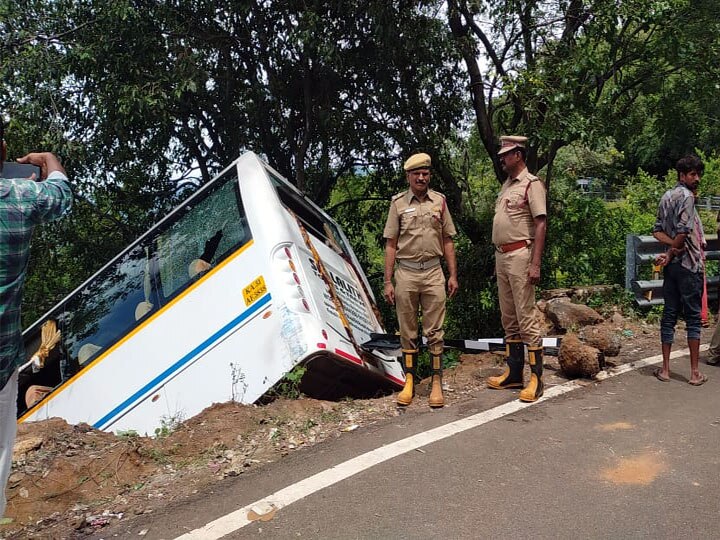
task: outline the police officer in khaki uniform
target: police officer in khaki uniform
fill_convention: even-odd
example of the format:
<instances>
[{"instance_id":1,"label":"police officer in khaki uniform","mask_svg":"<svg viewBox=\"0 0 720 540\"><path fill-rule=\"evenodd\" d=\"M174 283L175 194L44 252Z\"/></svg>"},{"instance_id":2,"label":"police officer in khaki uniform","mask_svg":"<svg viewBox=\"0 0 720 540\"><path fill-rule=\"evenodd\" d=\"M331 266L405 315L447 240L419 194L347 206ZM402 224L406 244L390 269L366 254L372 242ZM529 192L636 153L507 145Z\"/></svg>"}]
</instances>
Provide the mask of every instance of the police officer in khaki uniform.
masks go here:
<instances>
[{"instance_id":1,"label":"police officer in khaki uniform","mask_svg":"<svg viewBox=\"0 0 720 540\"><path fill-rule=\"evenodd\" d=\"M535 284L539 283L541 262L546 233L546 191L542 181L529 173L525 163L527 138L519 136L501 136L501 147L498 153L503 170L508 176L497 198L493 223L492 241L496 249L496 270L502 323L505 333L507 368L502 375L488 378L488 386L495 389L514 388L524 388L523 373L526 343L531 371L530 383L520 392L519 400L529 402L536 401L543 393L542 339L540 333L540 324L535 312Z\"/></svg>"},{"instance_id":2,"label":"police officer in khaki uniform","mask_svg":"<svg viewBox=\"0 0 720 540\"><path fill-rule=\"evenodd\" d=\"M431 362L432 378L429 405L433 407L441 407L445 404L442 392L442 360L446 295L444 274L441 265L441 256L445 259L450 276L447 282L447 293L451 298L458 290L455 252L452 238L456 232L444 195L429 189L431 159L428 154L420 153L411 156L403 165L410 189L393 197L384 231L386 242L384 296L387 301L395 305L399 324L406 382L396 401L400 405L409 405L414 395L418 350L418 307L422 306L422 324L432 358ZM391 283L394 271L395 286Z\"/></svg>"}]
</instances>

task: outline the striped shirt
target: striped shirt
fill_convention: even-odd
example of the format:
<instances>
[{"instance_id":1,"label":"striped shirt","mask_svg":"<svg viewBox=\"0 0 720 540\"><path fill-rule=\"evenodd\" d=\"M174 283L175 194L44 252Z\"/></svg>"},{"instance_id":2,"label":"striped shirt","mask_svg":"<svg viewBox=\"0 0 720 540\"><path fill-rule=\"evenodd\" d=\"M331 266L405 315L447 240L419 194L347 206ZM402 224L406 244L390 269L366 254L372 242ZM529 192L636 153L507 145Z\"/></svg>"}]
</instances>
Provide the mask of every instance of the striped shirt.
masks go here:
<instances>
[{"instance_id":1,"label":"striped shirt","mask_svg":"<svg viewBox=\"0 0 720 540\"><path fill-rule=\"evenodd\" d=\"M704 236L703 228L694 205L695 198L692 192L682 183L678 183L675 187L665 192L659 204L657 216L653 232L663 232L673 239L679 234L687 234L684 245L685 249L671 261L671 264L678 263L695 274L704 270L704 256L703 252Z\"/></svg>"},{"instance_id":2,"label":"striped shirt","mask_svg":"<svg viewBox=\"0 0 720 540\"><path fill-rule=\"evenodd\" d=\"M27 272L32 232L35 226L61 217L72 206L72 193L66 176L56 170L44 181L40 182L24 179L10 179L0 178L0 389L4 388L15 369L24 362L24 352L22 339L21 318L22 289Z\"/></svg>"}]
</instances>

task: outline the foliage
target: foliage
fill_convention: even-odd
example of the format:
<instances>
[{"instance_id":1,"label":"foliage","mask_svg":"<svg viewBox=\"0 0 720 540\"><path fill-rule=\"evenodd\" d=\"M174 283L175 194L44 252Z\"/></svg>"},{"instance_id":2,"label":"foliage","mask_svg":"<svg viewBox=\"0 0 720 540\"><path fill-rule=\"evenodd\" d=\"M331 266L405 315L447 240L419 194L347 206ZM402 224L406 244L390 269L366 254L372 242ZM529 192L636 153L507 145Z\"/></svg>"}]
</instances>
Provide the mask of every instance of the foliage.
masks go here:
<instances>
[{"instance_id":1,"label":"foliage","mask_svg":"<svg viewBox=\"0 0 720 540\"><path fill-rule=\"evenodd\" d=\"M697 149L707 162L700 195L720 194L720 159L714 152L719 132L716 90L720 84L718 23L711 0L568 0L500 0L299 2L295 0L208 0L147 3L88 0L0 0L0 110L9 117L8 140L11 159L38 147L61 154L74 186L77 201L69 218L36 231L24 304L25 325L38 317L242 151L254 149L342 223L379 299L383 266L383 230L389 197L407 187L399 165L407 154L421 149L433 154L433 186L445 194L458 229L459 296L448 302L447 336L493 336L501 334L490 237L498 179L504 178L495 156L498 134L524 133L530 136L530 169L540 169L549 186L549 230L541 287L623 282L625 234L650 234L660 195L675 182L674 160ZM608 203L579 194L575 182L582 177L599 178L607 191L621 191L623 200ZM379 302L388 329L396 327L393 307ZM713 212L701 212L708 233L716 227Z\"/></svg>"},{"instance_id":2,"label":"foliage","mask_svg":"<svg viewBox=\"0 0 720 540\"><path fill-rule=\"evenodd\" d=\"M683 21L673 21L673 28L669 29L669 39L659 45L674 56L675 71L667 76L650 91L638 92L638 97L632 105L626 108L627 113L624 119L613 126L616 139L626 150L627 161L626 165L631 171L641 167L653 174L662 175L666 170L671 169L679 158L698 149L707 154L716 150L720 127L717 119L720 112L720 104L717 99L717 89L720 85L720 69L716 60L720 51L719 28L720 20L711 14L718 4L712 0L694 0L690 2L673 2L677 5L686 4L690 9Z\"/></svg>"},{"instance_id":3,"label":"foliage","mask_svg":"<svg viewBox=\"0 0 720 540\"><path fill-rule=\"evenodd\" d=\"M483 246L475 246L462 237L457 239L458 276L460 290L453 300L449 301L447 307L446 333L449 337L471 339L503 336L501 324L494 270L494 250L490 244Z\"/></svg>"},{"instance_id":4,"label":"foliage","mask_svg":"<svg viewBox=\"0 0 720 540\"><path fill-rule=\"evenodd\" d=\"M626 172L623 165L624 154L618 150L611 138L607 138L598 141L596 145L592 147L575 142L558 150L555 163L556 173L555 181L563 184L566 190L577 190L577 180L584 179L591 179L590 190L611 199L615 198L617 189L625 184L626 178ZM557 198L557 193L553 193L554 197ZM553 188L558 187L554 183Z\"/></svg>"},{"instance_id":5,"label":"foliage","mask_svg":"<svg viewBox=\"0 0 720 540\"><path fill-rule=\"evenodd\" d=\"M712 2L691 2L684 0L605 0L590 2L579 0L563 2L513 0L503 1L449 0L447 13L450 27L465 63L472 94L471 103L481 139L489 155L494 156L499 133L524 133L531 136L529 158L531 170L538 170L547 165L546 177L550 185L553 162L558 149L574 141L586 143L627 128L628 111L640 96L658 91L670 76L685 77L692 72L692 57L707 43L718 44L717 34L702 25L716 28ZM703 30L696 36L684 30L686 25ZM500 180L502 174L496 159L495 168Z\"/></svg>"},{"instance_id":6,"label":"foliage","mask_svg":"<svg viewBox=\"0 0 720 540\"><path fill-rule=\"evenodd\" d=\"M431 376L432 372L432 357L428 350L422 350L418 356L417 369L417 374L419 379L423 379ZM460 361L460 354L458 350L448 349L443 354L442 365L444 369L448 369L457 365Z\"/></svg>"},{"instance_id":7,"label":"foliage","mask_svg":"<svg viewBox=\"0 0 720 540\"><path fill-rule=\"evenodd\" d=\"M267 392L267 396L278 397L282 397L290 399L295 399L301 396L300 386L302 378L307 370L304 366L296 366L281 379L272 389Z\"/></svg>"},{"instance_id":8,"label":"foliage","mask_svg":"<svg viewBox=\"0 0 720 540\"><path fill-rule=\"evenodd\" d=\"M12 118L12 157L41 146L62 155L75 187L77 205L64 233L76 239L59 255L52 269L40 259L33 263L27 289L27 314L35 316L47 302L46 289L66 292L105 262L194 189L246 149L254 150L324 206L337 179L360 170L389 171L401 156L421 147L437 155L462 116L458 61L443 23L424 2L331 2L212 0L146 3L133 2L0 0L1 108ZM62 241L49 231L41 252Z\"/></svg>"},{"instance_id":9,"label":"foliage","mask_svg":"<svg viewBox=\"0 0 720 540\"><path fill-rule=\"evenodd\" d=\"M620 285L612 289L609 289L591 294L583 303L597 311L605 318L611 317L615 310L619 309L620 313L625 316L636 316L637 312L634 300L634 294L629 291L624 290Z\"/></svg>"},{"instance_id":10,"label":"foliage","mask_svg":"<svg viewBox=\"0 0 720 540\"><path fill-rule=\"evenodd\" d=\"M158 438L164 438L168 436L174 432L181 425L184 420L183 414L178 414L173 415L169 415L161 417L161 426L155 429L154 435Z\"/></svg>"},{"instance_id":11,"label":"foliage","mask_svg":"<svg viewBox=\"0 0 720 540\"><path fill-rule=\"evenodd\" d=\"M619 207L608 207L602 200L572 193L561 202L554 202L550 208L550 216L556 216L562 211L563 219L549 219L545 261L546 268L543 283L550 287L555 286L584 285L598 283L624 283L625 249L625 236L630 232L628 214Z\"/></svg>"}]
</instances>

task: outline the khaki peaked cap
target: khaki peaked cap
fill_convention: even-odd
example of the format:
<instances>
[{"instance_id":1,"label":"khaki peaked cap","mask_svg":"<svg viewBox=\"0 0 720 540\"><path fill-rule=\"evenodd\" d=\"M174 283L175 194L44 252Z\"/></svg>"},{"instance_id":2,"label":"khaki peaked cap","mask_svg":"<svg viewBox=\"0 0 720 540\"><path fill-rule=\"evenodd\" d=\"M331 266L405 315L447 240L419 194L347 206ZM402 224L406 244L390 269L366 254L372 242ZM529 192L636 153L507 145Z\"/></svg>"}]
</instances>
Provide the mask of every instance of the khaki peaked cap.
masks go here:
<instances>
[{"instance_id":1,"label":"khaki peaked cap","mask_svg":"<svg viewBox=\"0 0 720 540\"><path fill-rule=\"evenodd\" d=\"M431 164L431 158L428 154L424 153L418 153L411 156L405 161L404 166L404 170L409 172L410 171L418 169L430 168Z\"/></svg>"},{"instance_id":2,"label":"khaki peaked cap","mask_svg":"<svg viewBox=\"0 0 720 540\"><path fill-rule=\"evenodd\" d=\"M523 136L500 136L501 146L498 155L517 149L525 149L527 144L528 138Z\"/></svg>"}]
</instances>

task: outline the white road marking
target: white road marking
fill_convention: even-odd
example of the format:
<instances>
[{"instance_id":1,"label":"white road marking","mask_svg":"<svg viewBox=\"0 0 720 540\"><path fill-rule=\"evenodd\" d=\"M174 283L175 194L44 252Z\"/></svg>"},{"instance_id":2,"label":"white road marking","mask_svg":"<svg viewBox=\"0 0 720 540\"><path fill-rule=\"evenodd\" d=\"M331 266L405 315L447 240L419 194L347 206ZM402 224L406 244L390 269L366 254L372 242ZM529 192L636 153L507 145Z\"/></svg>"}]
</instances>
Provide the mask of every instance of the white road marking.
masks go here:
<instances>
[{"instance_id":1,"label":"white road marking","mask_svg":"<svg viewBox=\"0 0 720 540\"><path fill-rule=\"evenodd\" d=\"M403 439L368 452L309 477L215 520L202 527L181 535L175 540L217 540L252 523L247 514L254 508L278 510L376 465L422 447L490 422L531 406L583 387L574 380L562 384L548 388L541 399L533 403L525 403L515 400L485 411ZM662 362L662 355L656 355L614 368L608 374L608 378L617 376L633 370ZM688 348L671 352L671 359L687 355ZM708 344L700 346L701 351L708 350Z\"/></svg>"}]
</instances>

